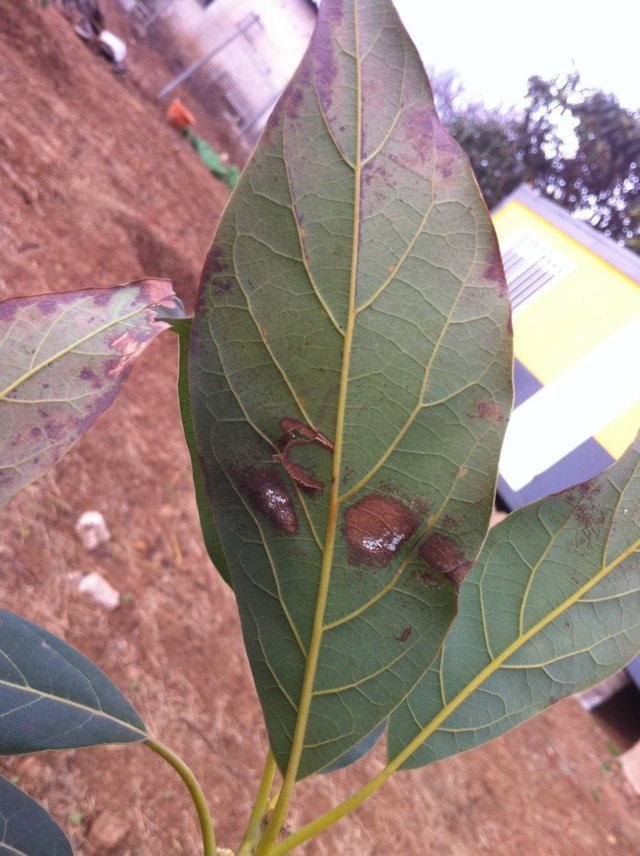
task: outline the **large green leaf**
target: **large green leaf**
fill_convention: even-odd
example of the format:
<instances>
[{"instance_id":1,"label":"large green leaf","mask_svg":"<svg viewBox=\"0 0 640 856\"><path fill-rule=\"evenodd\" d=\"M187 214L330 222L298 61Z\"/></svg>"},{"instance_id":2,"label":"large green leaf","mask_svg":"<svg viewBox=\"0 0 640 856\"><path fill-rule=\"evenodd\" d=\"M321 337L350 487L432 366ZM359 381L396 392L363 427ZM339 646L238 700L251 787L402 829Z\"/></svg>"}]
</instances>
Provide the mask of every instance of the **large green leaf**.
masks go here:
<instances>
[{"instance_id":1,"label":"large green leaf","mask_svg":"<svg viewBox=\"0 0 640 856\"><path fill-rule=\"evenodd\" d=\"M0 854L13 854L13 856L73 856L72 848L63 831L40 805L4 778L0 777Z\"/></svg>"},{"instance_id":2,"label":"large green leaf","mask_svg":"<svg viewBox=\"0 0 640 856\"><path fill-rule=\"evenodd\" d=\"M427 741L406 760L405 767L420 766L477 746L500 735L562 697L585 688L622 668L640 650L640 437L622 459L608 471L589 482L516 511L491 531L476 565L461 590L459 613L437 662L391 720L388 745L390 757L396 757L414 742Z\"/></svg>"},{"instance_id":3,"label":"large green leaf","mask_svg":"<svg viewBox=\"0 0 640 856\"><path fill-rule=\"evenodd\" d=\"M0 609L0 754L6 755L27 753L41 750L73 748L111 743L127 743L143 741L148 737L144 725L135 710L102 671L71 646L42 628L11 613Z\"/></svg>"},{"instance_id":4,"label":"large green leaf","mask_svg":"<svg viewBox=\"0 0 640 856\"><path fill-rule=\"evenodd\" d=\"M181 315L183 310L168 281L150 279L111 289L93 289L12 299L0 303L0 506L56 463L110 404L129 374L136 357L168 324L156 321L157 313Z\"/></svg>"},{"instance_id":5,"label":"large green leaf","mask_svg":"<svg viewBox=\"0 0 640 856\"><path fill-rule=\"evenodd\" d=\"M378 726L418 681L438 651L455 610L455 586L481 548L492 504L498 453L511 403L511 352L505 284L494 232L464 154L437 121L428 82L415 50L388 0L324 0L310 48L278 106L225 212L205 266L190 350L190 385L199 452L239 606L247 648L273 748L281 769L291 763L300 778L332 763Z\"/></svg>"}]
</instances>

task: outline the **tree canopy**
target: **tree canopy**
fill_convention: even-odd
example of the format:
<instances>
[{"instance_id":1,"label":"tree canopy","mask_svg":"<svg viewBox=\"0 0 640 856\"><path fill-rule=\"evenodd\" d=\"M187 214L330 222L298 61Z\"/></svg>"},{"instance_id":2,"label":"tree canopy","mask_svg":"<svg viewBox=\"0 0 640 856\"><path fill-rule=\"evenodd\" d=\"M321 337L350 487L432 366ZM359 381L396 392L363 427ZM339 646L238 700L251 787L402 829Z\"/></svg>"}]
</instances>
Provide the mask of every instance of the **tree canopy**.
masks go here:
<instances>
[{"instance_id":1,"label":"tree canopy","mask_svg":"<svg viewBox=\"0 0 640 856\"><path fill-rule=\"evenodd\" d=\"M490 108L466 98L462 87L453 74L448 72L432 76L437 107L443 122L468 153L488 207L492 208L521 183L526 182L569 211L578 215L609 236L640 254L640 112L622 107L614 95L583 87L578 74L552 80L530 77L524 104L518 109Z\"/></svg>"}]
</instances>

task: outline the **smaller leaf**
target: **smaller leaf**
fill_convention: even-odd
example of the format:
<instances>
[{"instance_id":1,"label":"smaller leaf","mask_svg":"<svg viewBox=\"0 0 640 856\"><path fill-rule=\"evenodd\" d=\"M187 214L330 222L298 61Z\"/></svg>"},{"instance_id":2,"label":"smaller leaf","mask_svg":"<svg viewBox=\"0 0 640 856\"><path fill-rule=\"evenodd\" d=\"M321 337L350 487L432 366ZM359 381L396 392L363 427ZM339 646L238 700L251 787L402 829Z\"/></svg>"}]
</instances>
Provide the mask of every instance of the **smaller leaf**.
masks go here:
<instances>
[{"instance_id":1,"label":"smaller leaf","mask_svg":"<svg viewBox=\"0 0 640 856\"><path fill-rule=\"evenodd\" d=\"M501 735L563 697L582 690L622 669L638 653L640 638L640 435L621 459L601 475L582 484L518 509L490 531L478 560L461 589L458 615L445 642L440 656L391 718L388 733L389 758L396 758L416 747L403 763L404 768L422 766L482 744Z\"/></svg>"},{"instance_id":2,"label":"smaller leaf","mask_svg":"<svg viewBox=\"0 0 640 856\"><path fill-rule=\"evenodd\" d=\"M186 444L190 455L195 494L203 538L209 557L225 582L232 586L229 568L215 522L212 506L207 493L205 481L199 457L190 405L188 367L189 339L192 319L184 319L177 322L170 322L172 329L179 335L179 361L178 392L180 412Z\"/></svg>"},{"instance_id":3,"label":"smaller leaf","mask_svg":"<svg viewBox=\"0 0 640 856\"><path fill-rule=\"evenodd\" d=\"M74 648L39 626L4 610L0 610L0 755L21 754L42 750L75 748L112 743L142 742L148 738L144 724L134 709L102 671Z\"/></svg>"},{"instance_id":4,"label":"smaller leaf","mask_svg":"<svg viewBox=\"0 0 640 856\"><path fill-rule=\"evenodd\" d=\"M13 854L13 856L73 856L72 848L64 833L42 806L4 778L0 777L0 854Z\"/></svg>"},{"instance_id":5,"label":"smaller leaf","mask_svg":"<svg viewBox=\"0 0 640 856\"><path fill-rule=\"evenodd\" d=\"M182 303L173 294L171 283L165 280L148 279L111 289L93 289L12 299L0 303L0 507L24 487L43 474L59 460L111 403L129 375L134 361L152 340L169 325L158 319L158 312L171 317L183 315Z\"/></svg>"}]
</instances>

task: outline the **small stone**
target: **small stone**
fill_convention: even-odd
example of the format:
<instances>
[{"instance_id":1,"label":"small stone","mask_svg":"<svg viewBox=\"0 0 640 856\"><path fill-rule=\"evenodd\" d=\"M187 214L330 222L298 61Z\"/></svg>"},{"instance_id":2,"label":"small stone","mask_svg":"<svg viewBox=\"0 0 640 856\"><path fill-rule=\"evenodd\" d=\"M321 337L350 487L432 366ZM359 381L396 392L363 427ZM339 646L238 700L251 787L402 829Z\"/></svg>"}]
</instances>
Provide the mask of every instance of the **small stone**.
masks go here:
<instances>
[{"instance_id":1,"label":"small stone","mask_svg":"<svg viewBox=\"0 0 640 856\"><path fill-rule=\"evenodd\" d=\"M623 753L620 757L621 768L623 773L631 787L638 796L640 796L640 742L637 742L632 748Z\"/></svg>"},{"instance_id":2,"label":"small stone","mask_svg":"<svg viewBox=\"0 0 640 856\"><path fill-rule=\"evenodd\" d=\"M85 549L89 551L93 551L99 546L109 540L111 536L103 516L100 512L92 510L83 513L77 521L75 525L75 529Z\"/></svg>"},{"instance_id":3,"label":"small stone","mask_svg":"<svg viewBox=\"0 0 640 856\"><path fill-rule=\"evenodd\" d=\"M108 611L113 611L119 607L121 601L119 592L103 577L98 572L92 572L83 577L77 585L79 591L87 594Z\"/></svg>"},{"instance_id":4,"label":"small stone","mask_svg":"<svg viewBox=\"0 0 640 856\"><path fill-rule=\"evenodd\" d=\"M91 826L89 833L89 842L94 849L99 853L109 853L124 841L129 832L129 826L125 820L119 815L114 812L108 810L104 810L96 817Z\"/></svg>"}]
</instances>

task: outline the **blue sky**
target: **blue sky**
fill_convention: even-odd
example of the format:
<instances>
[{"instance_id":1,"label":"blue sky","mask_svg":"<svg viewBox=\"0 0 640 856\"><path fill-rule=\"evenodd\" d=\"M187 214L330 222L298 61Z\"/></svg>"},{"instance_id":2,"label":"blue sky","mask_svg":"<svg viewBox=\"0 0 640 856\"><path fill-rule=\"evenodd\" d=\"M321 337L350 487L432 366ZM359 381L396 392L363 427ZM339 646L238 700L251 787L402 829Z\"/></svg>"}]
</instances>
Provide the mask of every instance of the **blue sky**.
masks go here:
<instances>
[{"instance_id":1,"label":"blue sky","mask_svg":"<svg viewBox=\"0 0 640 856\"><path fill-rule=\"evenodd\" d=\"M570 0L536 0L527 4L498 0L394 0L396 7L419 50L426 66L441 70L449 68L456 70L469 93L491 105L500 103L515 104L525 96L527 78L535 73L548 77L578 69L585 85L596 87L615 94L625 107L640 108L640 76L638 72L638 48L640 35L640 2L636 0L608 0L600 4Z\"/></svg>"}]
</instances>

